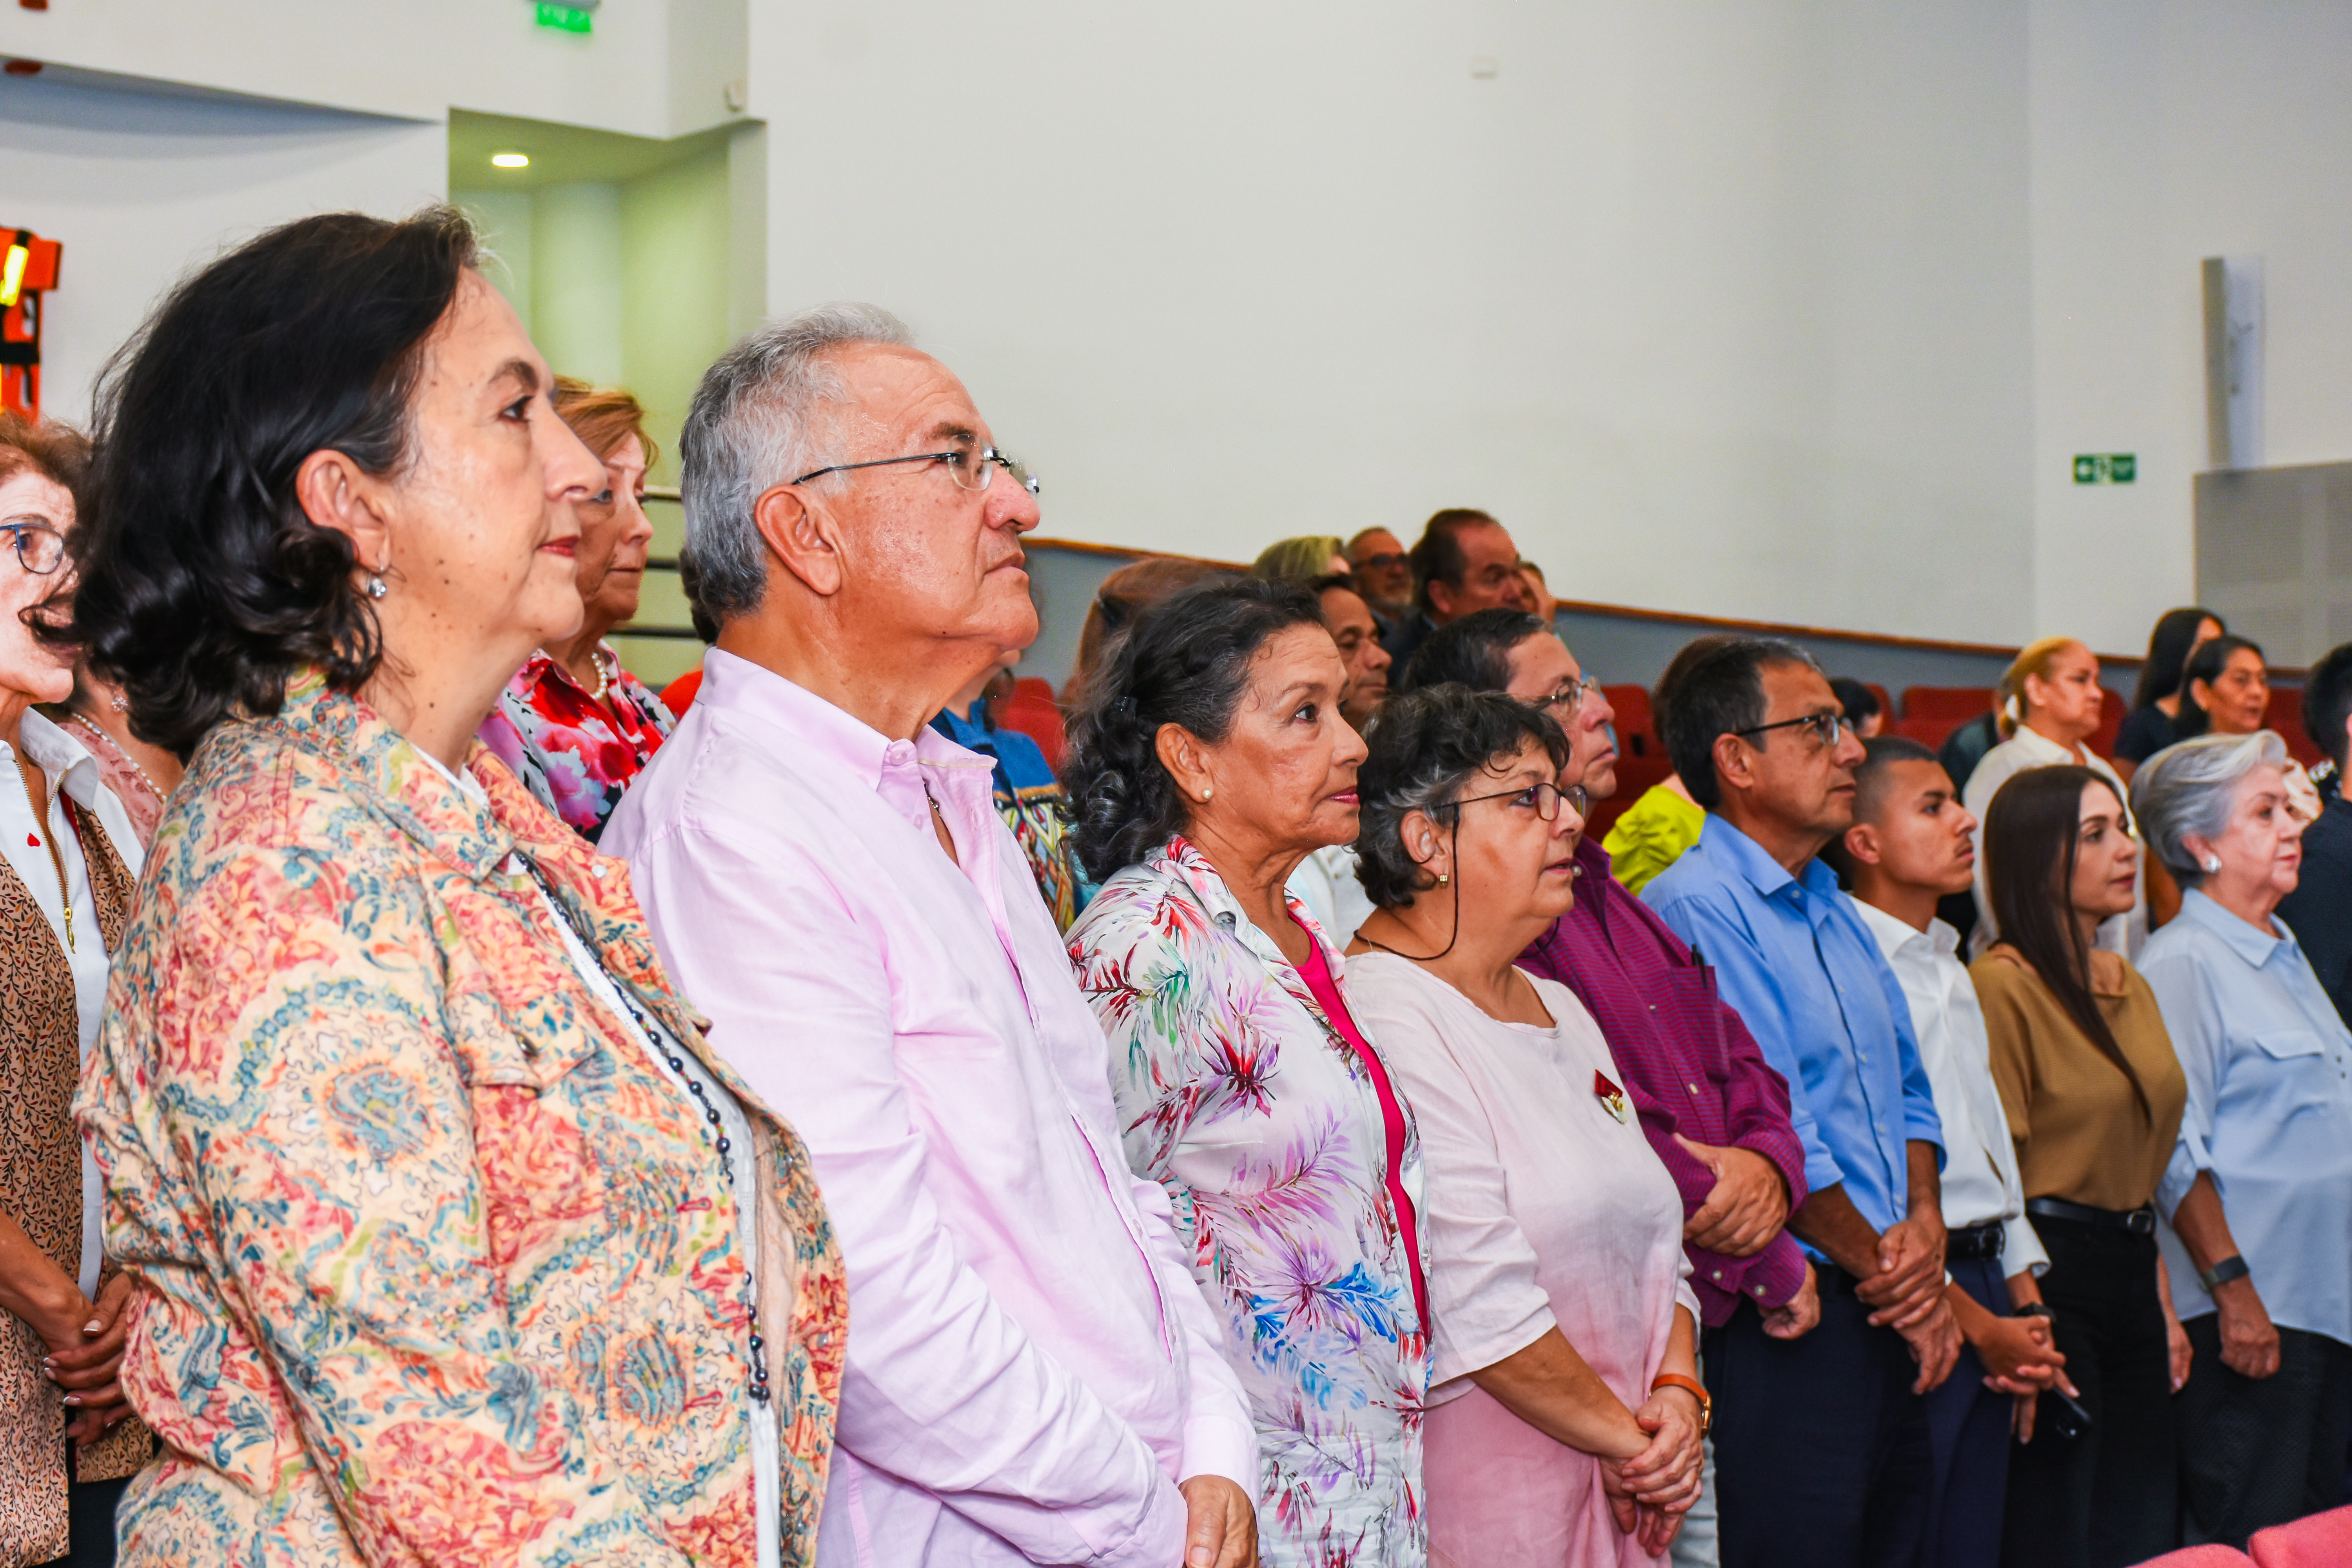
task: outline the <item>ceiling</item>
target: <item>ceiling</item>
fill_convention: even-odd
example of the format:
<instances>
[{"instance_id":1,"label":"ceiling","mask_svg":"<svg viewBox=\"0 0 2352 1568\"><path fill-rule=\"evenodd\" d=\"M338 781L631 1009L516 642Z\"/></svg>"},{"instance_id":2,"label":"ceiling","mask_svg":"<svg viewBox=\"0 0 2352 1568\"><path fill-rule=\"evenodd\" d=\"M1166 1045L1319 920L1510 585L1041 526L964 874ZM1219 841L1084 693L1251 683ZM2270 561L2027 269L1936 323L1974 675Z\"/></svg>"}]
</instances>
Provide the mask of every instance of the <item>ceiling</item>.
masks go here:
<instances>
[{"instance_id":1,"label":"ceiling","mask_svg":"<svg viewBox=\"0 0 2352 1568\"><path fill-rule=\"evenodd\" d=\"M584 182L621 183L724 145L735 128L725 124L677 139L660 140L544 121L452 109L448 140L451 190L520 190ZM504 170L489 163L492 153L518 151L530 157L528 168Z\"/></svg>"}]
</instances>

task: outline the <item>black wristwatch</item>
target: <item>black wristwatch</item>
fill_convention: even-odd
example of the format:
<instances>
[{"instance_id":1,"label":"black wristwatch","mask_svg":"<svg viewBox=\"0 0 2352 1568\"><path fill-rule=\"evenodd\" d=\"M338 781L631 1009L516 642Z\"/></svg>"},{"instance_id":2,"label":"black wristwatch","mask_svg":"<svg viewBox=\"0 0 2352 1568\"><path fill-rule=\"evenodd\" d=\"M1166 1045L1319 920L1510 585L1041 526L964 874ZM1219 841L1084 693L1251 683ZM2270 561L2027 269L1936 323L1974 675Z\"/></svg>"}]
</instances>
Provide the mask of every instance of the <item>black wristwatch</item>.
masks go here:
<instances>
[{"instance_id":1,"label":"black wristwatch","mask_svg":"<svg viewBox=\"0 0 2352 1568\"><path fill-rule=\"evenodd\" d=\"M2011 1316L2022 1318L2042 1318L2054 1321L2054 1311L2046 1302L2035 1301L2014 1309Z\"/></svg>"},{"instance_id":2,"label":"black wristwatch","mask_svg":"<svg viewBox=\"0 0 2352 1568\"><path fill-rule=\"evenodd\" d=\"M2221 1284L2249 1277L2252 1270L2242 1256L2233 1255L2216 1263L2211 1268L2201 1271L2198 1277L2200 1285L2209 1295Z\"/></svg>"}]
</instances>

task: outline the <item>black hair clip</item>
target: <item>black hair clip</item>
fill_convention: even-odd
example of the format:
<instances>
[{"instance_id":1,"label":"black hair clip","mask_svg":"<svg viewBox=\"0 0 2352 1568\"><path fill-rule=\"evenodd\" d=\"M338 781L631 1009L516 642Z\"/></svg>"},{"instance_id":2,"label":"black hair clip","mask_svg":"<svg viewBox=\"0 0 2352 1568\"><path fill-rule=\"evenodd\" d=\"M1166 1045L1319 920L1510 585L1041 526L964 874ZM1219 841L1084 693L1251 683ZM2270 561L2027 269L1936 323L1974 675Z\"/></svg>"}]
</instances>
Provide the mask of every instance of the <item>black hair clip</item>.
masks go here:
<instances>
[{"instance_id":1,"label":"black hair clip","mask_svg":"<svg viewBox=\"0 0 2352 1568\"><path fill-rule=\"evenodd\" d=\"M1113 712L1123 718L1132 718L1136 711L1136 703L1131 695L1120 695L1111 705Z\"/></svg>"}]
</instances>

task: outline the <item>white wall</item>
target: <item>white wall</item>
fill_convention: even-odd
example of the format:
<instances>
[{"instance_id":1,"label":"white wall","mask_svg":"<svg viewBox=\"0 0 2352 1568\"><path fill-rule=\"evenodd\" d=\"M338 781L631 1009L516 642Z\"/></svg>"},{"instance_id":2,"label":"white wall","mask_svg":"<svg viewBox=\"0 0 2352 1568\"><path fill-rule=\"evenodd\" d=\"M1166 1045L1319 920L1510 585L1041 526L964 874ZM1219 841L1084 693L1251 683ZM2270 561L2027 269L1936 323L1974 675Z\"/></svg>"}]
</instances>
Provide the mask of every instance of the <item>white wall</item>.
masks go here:
<instances>
[{"instance_id":1,"label":"white wall","mask_svg":"<svg viewBox=\"0 0 2352 1568\"><path fill-rule=\"evenodd\" d=\"M2207 466L2199 261L2206 256L2263 256L2265 264L2265 463L2281 466L2352 458L2352 9L2279 0L2036 0L2032 23L2036 560L2033 632L2084 628L2104 647L2137 649L2156 612L2194 599L2190 476ZM2139 478L2133 487L2075 487L2070 476L2074 453L2136 450Z\"/></svg>"},{"instance_id":2,"label":"white wall","mask_svg":"<svg viewBox=\"0 0 2352 1568\"><path fill-rule=\"evenodd\" d=\"M618 0L599 9L588 37L538 26L529 0L205 0L196 5L163 5L152 0L72 0L47 11L0 8L0 54L242 94L396 116L442 121L451 106L666 138L731 120L723 100L724 82L742 75L743 0Z\"/></svg>"},{"instance_id":3,"label":"white wall","mask_svg":"<svg viewBox=\"0 0 2352 1568\"><path fill-rule=\"evenodd\" d=\"M1277 535L1387 524L1409 534L1439 505L1488 506L1571 596L1919 634L1995 638L2023 628L2014 574L1964 568L2031 552L2031 355L2022 0L1939 6L1588 4L1275 7L1212 0L1142 25L1130 11L1044 0L976 27L943 0L880 8L754 9L752 111L771 118L770 308L848 295L891 305L964 372L1004 442L1040 465L1050 533L1245 558ZM1474 80L1472 57L1493 57L1498 75Z\"/></svg>"},{"instance_id":4,"label":"white wall","mask_svg":"<svg viewBox=\"0 0 2352 1568\"><path fill-rule=\"evenodd\" d=\"M254 104L98 89L44 79L0 79L0 221L64 241L59 288L46 298L44 412L78 422L87 417L89 387L106 358L135 331L163 290L184 271L269 226L316 211L355 208L394 216L438 195L446 180L446 132L443 126Z\"/></svg>"}]
</instances>

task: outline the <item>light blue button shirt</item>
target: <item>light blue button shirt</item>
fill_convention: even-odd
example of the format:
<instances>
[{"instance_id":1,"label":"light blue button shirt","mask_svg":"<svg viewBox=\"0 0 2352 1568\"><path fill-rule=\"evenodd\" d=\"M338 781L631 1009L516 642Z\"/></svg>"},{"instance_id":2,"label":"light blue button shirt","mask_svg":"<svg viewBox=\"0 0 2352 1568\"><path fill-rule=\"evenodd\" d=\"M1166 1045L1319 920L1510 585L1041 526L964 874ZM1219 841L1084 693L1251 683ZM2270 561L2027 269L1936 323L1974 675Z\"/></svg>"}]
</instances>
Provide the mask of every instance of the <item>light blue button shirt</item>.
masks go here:
<instances>
[{"instance_id":1,"label":"light blue button shirt","mask_svg":"<svg viewBox=\"0 0 2352 1568\"><path fill-rule=\"evenodd\" d=\"M1793 1124L1805 1149L1807 1185L1816 1193L1841 1183L1860 1215L1882 1232L1907 1214L1907 1142L1942 1143L1941 1129L1904 994L1874 938L1828 867L1814 859L1794 879L1755 841L1719 816L1709 814L1697 844L1644 889L1643 899L1716 972L1723 999L1740 1015L1769 1063L1789 1080Z\"/></svg>"},{"instance_id":2,"label":"light blue button shirt","mask_svg":"<svg viewBox=\"0 0 2352 1568\"><path fill-rule=\"evenodd\" d=\"M2188 1079L2188 1098L2178 1145L2158 1191L2158 1207L2168 1218L2200 1171L2210 1171L2235 1240L2273 1321L2352 1344L2352 1039L2291 933L2279 921L2268 935L2194 889L2185 893L2180 915L2151 936L2137 963L2156 995ZM2184 1319L2216 1310L2182 1245L2168 1224L2160 1232L2178 1313Z\"/></svg>"}]
</instances>

